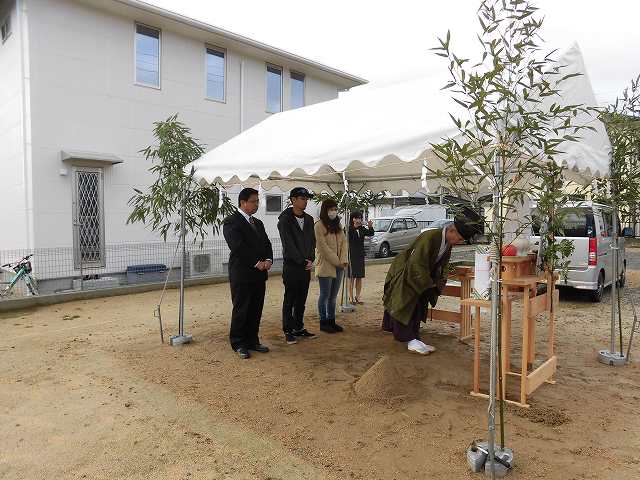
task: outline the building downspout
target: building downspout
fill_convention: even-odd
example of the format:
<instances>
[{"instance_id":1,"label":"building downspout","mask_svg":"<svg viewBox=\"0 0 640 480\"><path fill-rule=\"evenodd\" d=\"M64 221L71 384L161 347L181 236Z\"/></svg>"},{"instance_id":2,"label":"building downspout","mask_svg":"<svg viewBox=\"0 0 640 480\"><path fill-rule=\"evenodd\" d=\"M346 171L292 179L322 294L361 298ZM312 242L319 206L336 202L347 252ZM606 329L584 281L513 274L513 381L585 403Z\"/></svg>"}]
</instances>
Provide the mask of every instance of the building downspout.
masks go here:
<instances>
[{"instance_id":1,"label":"building downspout","mask_svg":"<svg viewBox=\"0 0 640 480\"><path fill-rule=\"evenodd\" d=\"M26 238L27 244L22 247L31 250L35 247L34 230L33 183L32 146L31 118L30 87L29 31L28 26L27 0L16 0L16 10L18 30L20 38L20 43L22 102L22 136L23 158L23 181L25 190Z\"/></svg>"},{"instance_id":2,"label":"building downspout","mask_svg":"<svg viewBox=\"0 0 640 480\"><path fill-rule=\"evenodd\" d=\"M241 134L244 130L244 75L245 63L244 59L241 59L240 66L240 76L239 109L240 109L239 114L239 121L240 123L239 128Z\"/></svg>"}]
</instances>

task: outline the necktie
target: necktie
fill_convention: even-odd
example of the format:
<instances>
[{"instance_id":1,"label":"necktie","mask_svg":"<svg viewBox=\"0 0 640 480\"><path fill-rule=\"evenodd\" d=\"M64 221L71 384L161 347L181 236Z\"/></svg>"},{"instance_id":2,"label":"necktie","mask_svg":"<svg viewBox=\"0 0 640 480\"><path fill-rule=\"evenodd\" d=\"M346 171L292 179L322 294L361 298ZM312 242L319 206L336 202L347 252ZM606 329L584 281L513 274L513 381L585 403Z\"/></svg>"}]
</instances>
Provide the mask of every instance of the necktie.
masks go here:
<instances>
[{"instance_id":1,"label":"necktie","mask_svg":"<svg viewBox=\"0 0 640 480\"><path fill-rule=\"evenodd\" d=\"M257 231L257 228L255 224L254 218L251 215L249 218L249 222L253 229Z\"/></svg>"}]
</instances>

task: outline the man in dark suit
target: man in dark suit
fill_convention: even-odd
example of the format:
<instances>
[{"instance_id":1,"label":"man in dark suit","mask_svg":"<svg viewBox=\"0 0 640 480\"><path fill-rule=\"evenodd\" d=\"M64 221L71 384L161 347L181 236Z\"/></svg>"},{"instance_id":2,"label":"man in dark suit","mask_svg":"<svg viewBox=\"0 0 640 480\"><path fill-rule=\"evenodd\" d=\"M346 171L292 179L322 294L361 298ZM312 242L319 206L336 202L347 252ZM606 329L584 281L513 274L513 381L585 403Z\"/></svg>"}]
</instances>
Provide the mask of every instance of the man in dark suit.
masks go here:
<instances>
[{"instance_id":1,"label":"man in dark suit","mask_svg":"<svg viewBox=\"0 0 640 480\"><path fill-rule=\"evenodd\" d=\"M250 359L250 350L265 353L270 349L260 343L258 335L264 300L268 272L272 265L273 252L271 243L265 231L263 223L253 216L257 211L259 203L258 190L246 188L240 192L238 201L239 205L238 211L223 221L223 235L231 251L229 261L229 277L233 309L229 336L232 349L243 359Z\"/></svg>"}]
</instances>

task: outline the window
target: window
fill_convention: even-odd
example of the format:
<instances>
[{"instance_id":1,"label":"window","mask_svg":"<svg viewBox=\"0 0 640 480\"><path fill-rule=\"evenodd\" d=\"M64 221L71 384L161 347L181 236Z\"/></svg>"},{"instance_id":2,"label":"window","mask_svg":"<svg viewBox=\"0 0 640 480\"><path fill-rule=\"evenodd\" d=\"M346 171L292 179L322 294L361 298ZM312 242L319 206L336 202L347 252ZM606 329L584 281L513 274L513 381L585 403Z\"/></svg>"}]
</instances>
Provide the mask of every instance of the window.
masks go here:
<instances>
[{"instance_id":1,"label":"window","mask_svg":"<svg viewBox=\"0 0 640 480\"><path fill-rule=\"evenodd\" d=\"M224 102L225 100L225 51L208 47L206 49L206 97L209 99Z\"/></svg>"},{"instance_id":2,"label":"window","mask_svg":"<svg viewBox=\"0 0 640 480\"><path fill-rule=\"evenodd\" d=\"M405 221L403 220L395 220L390 231L393 232L406 230Z\"/></svg>"},{"instance_id":3,"label":"window","mask_svg":"<svg viewBox=\"0 0 640 480\"><path fill-rule=\"evenodd\" d=\"M609 237L613 236L613 212L604 210L602 212L602 218L604 221L603 230L606 231L602 233L602 237Z\"/></svg>"},{"instance_id":4,"label":"window","mask_svg":"<svg viewBox=\"0 0 640 480\"><path fill-rule=\"evenodd\" d=\"M140 24L136 24L135 49L135 63L136 73L135 79L138 84L160 88L160 31Z\"/></svg>"},{"instance_id":5,"label":"window","mask_svg":"<svg viewBox=\"0 0 640 480\"><path fill-rule=\"evenodd\" d=\"M558 215L562 216L562 225L559 226L559 236L564 237L589 237L593 238L596 236L594 215L590 208L565 208L558 211ZM537 209L532 211L532 227L533 235L538 236L540 232L542 220Z\"/></svg>"},{"instance_id":6,"label":"window","mask_svg":"<svg viewBox=\"0 0 640 480\"><path fill-rule=\"evenodd\" d=\"M75 167L74 172L73 206L74 232L74 260L75 268L78 269L82 266L105 266L104 241L103 198L102 169L94 168Z\"/></svg>"},{"instance_id":7,"label":"window","mask_svg":"<svg viewBox=\"0 0 640 480\"><path fill-rule=\"evenodd\" d=\"M305 76L306 75L294 72L291 72L290 80L291 94L291 108L293 109L303 107L305 104Z\"/></svg>"},{"instance_id":8,"label":"window","mask_svg":"<svg viewBox=\"0 0 640 480\"><path fill-rule=\"evenodd\" d=\"M0 29L2 41L3 43L8 39L12 32L11 29L11 15L9 14L2 22Z\"/></svg>"},{"instance_id":9,"label":"window","mask_svg":"<svg viewBox=\"0 0 640 480\"><path fill-rule=\"evenodd\" d=\"M282 195L266 195L266 213L279 213L283 211L282 204Z\"/></svg>"},{"instance_id":10,"label":"window","mask_svg":"<svg viewBox=\"0 0 640 480\"><path fill-rule=\"evenodd\" d=\"M389 229L391 223L391 219L375 219L374 218L373 223L374 232L387 232Z\"/></svg>"},{"instance_id":11,"label":"window","mask_svg":"<svg viewBox=\"0 0 640 480\"><path fill-rule=\"evenodd\" d=\"M267 113L276 113L282 111L282 69L279 67L267 65Z\"/></svg>"},{"instance_id":12,"label":"window","mask_svg":"<svg viewBox=\"0 0 640 480\"><path fill-rule=\"evenodd\" d=\"M412 219L406 219L406 223L407 229L417 228L417 223Z\"/></svg>"}]
</instances>

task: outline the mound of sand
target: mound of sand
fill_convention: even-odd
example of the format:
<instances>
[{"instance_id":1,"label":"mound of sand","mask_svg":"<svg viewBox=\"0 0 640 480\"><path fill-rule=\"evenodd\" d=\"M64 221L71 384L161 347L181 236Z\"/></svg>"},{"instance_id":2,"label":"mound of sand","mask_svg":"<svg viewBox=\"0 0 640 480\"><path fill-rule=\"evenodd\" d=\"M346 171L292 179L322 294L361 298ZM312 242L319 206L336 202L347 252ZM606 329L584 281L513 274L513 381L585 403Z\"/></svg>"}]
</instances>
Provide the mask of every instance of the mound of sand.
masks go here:
<instances>
[{"instance_id":1,"label":"mound of sand","mask_svg":"<svg viewBox=\"0 0 640 480\"><path fill-rule=\"evenodd\" d=\"M377 361L355 382L354 389L357 396L363 399L375 401L383 401L407 395L406 380L402 376L392 361L388 356L384 355Z\"/></svg>"}]
</instances>

